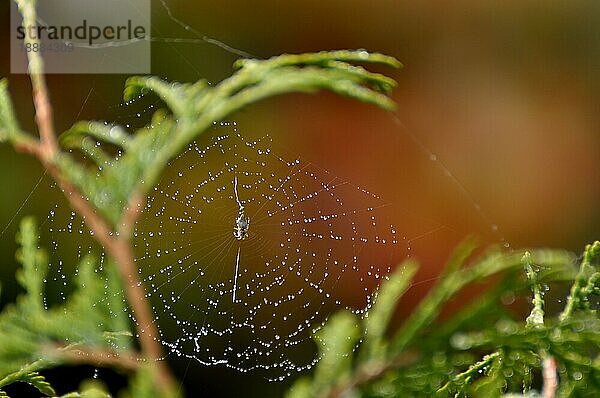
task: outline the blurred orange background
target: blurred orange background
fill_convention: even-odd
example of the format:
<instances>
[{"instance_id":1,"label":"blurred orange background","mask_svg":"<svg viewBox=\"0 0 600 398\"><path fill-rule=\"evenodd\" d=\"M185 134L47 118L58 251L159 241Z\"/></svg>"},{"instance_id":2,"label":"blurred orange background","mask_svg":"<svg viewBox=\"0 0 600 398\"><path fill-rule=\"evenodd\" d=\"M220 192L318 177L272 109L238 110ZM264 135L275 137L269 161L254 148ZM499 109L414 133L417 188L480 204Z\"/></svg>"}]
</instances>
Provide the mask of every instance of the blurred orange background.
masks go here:
<instances>
[{"instance_id":1,"label":"blurred orange background","mask_svg":"<svg viewBox=\"0 0 600 398\"><path fill-rule=\"evenodd\" d=\"M410 253L424 265L416 281L433 278L453 247L466 236L474 235L484 244L506 244L512 247L549 246L581 251L585 244L600 237L600 1L541 2L535 1L439 1L421 2L399 1L240 1L210 2L165 0L173 15L203 34L261 58L282 54L332 49L361 48L393 55L406 65L402 71L380 70L392 75L399 83L393 95L398 104L397 116L329 94L288 96L269 100L231 116L238 123L240 132L269 133L286 152L306 159L380 195L397 209L394 221L409 231ZM0 179L3 183L0 205L3 304L18 292L11 282L14 271L14 236L19 217L31 213L43 220L56 199L47 177L34 189L43 172L34 161L0 145ZM160 1L153 1L153 74L184 82L204 78L215 83L228 76L237 56L206 42L171 19ZM54 75L48 77L58 130L65 130L78 119L116 119L126 123L130 116L119 106L125 76ZM4 55L0 67L0 76L7 76L23 127L34 131L29 85L26 76L9 74L8 46L9 6L5 3L0 10L3 28L0 32ZM205 383L204 394L229 396L239 389L265 395L278 395L284 386L243 378L246 387L238 385L221 386L225 379L236 377L228 372L193 370ZM414 288L404 307L406 313L431 283L423 283ZM180 375L190 391L195 388L194 377ZM165 38L192 39L186 43L173 43Z\"/></svg>"}]
</instances>

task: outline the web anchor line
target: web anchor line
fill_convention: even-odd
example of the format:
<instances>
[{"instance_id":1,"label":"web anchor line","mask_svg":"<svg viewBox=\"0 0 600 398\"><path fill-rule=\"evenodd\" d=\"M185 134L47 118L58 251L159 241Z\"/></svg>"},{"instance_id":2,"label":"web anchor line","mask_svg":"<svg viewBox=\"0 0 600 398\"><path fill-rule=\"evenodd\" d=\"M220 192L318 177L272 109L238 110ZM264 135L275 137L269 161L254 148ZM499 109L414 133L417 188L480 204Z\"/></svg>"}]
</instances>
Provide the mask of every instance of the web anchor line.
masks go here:
<instances>
[{"instance_id":1,"label":"web anchor line","mask_svg":"<svg viewBox=\"0 0 600 398\"><path fill-rule=\"evenodd\" d=\"M192 33L196 36L202 41L209 44L216 46L232 54L237 55L244 58L259 58L252 54L228 45L221 41L211 37L202 34L191 26L176 17L175 16L165 0L160 0L160 3L167 13L170 19L179 25L184 29Z\"/></svg>"},{"instance_id":2,"label":"web anchor line","mask_svg":"<svg viewBox=\"0 0 600 398\"><path fill-rule=\"evenodd\" d=\"M232 300L234 304L236 301L237 282L238 276L239 267L240 255L241 248L239 245L238 248L236 259L236 264L234 278L234 285L233 287Z\"/></svg>"},{"instance_id":3,"label":"web anchor line","mask_svg":"<svg viewBox=\"0 0 600 398\"><path fill-rule=\"evenodd\" d=\"M509 248L510 244L505 237L497 224L492 221L488 214L484 211L479 203L467 188L447 166L440 160L436 154L431 151L427 145L410 129L406 125L400 118L398 114L393 114L391 117L393 121L402 131L408 135L410 139L414 142L421 152L441 170L446 177L450 179L452 183L456 186L460 194L468 201L480 218L486 225L495 237L502 243L505 248Z\"/></svg>"}]
</instances>

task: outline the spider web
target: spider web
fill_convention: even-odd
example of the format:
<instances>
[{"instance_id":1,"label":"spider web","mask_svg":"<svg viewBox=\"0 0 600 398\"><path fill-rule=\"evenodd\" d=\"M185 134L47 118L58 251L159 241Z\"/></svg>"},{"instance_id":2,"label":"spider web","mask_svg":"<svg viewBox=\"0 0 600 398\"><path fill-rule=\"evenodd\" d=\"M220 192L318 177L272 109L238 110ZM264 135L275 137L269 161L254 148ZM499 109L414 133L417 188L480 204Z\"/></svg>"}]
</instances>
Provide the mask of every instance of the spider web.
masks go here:
<instances>
[{"instance_id":1,"label":"spider web","mask_svg":"<svg viewBox=\"0 0 600 398\"><path fill-rule=\"evenodd\" d=\"M161 333L161 340L169 354L192 359L206 365L224 365L242 372L254 371L271 380L279 380L313 366L318 360L311 337L324 323L329 315L343 307L363 317L371 306L371 293L398 262L408 254L410 241L389 220L393 207L377 195L300 158L285 158L274 152L273 138L268 135L251 138L251 134L240 134L235 123L224 123L172 161L163 178L149 198L134 233L136 260ZM79 257L94 250L95 245L81 218L55 204L47 218L54 251L65 252L65 245L76 245L67 251ZM53 278L49 281L60 293L59 298L65 300L69 272L63 265L74 262L63 259L51 265ZM235 239L234 231L241 204L250 221L246 240ZM78 235L77 243L72 242L74 233Z\"/></svg>"},{"instance_id":2,"label":"spider web","mask_svg":"<svg viewBox=\"0 0 600 398\"><path fill-rule=\"evenodd\" d=\"M319 329L330 313L339 307L350 309L361 316L370 306L369 295L391 268L398 253L406 254L396 228L379 220L381 210L388 206L380 197L301 159L287 160L273 153L271 136L249 139L233 128L229 134L217 134L205 145L193 144L169 166L171 170L178 170L176 175L167 175L149 199L145 212L147 216L136 230L137 246L143 254L137 260L163 330L175 330L175 334L164 332L162 341L173 353L192 358L206 364L224 364L242 371L257 369L268 370L269 377L309 368L317 361L311 348L310 335ZM247 239L237 240L233 233L239 210L234 189L235 179L239 181L238 195L250 220ZM289 358L304 358L299 364Z\"/></svg>"},{"instance_id":3,"label":"spider web","mask_svg":"<svg viewBox=\"0 0 600 398\"><path fill-rule=\"evenodd\" d=\"M218 124L172 161L148 199L134 233L136 260L167 357L187 359L205 366L224 366L273 381L280 381L313 367L319 359L312 337L335 311L346 309L361 317L366 316L372 304L372 293L396 265L411 255L412 242L446 227L442 224L416 230L402 224L403 211L374 193L301 157L285 155L271 136L240 132L235 122ZM48 285L60 302L68 298L71 275L78 272L73 266L85 255L99 250L83 220L64 205L55 204L46 222L54 253L61 253L60 260L52 262ZM138 124L158 106L156 101L140 97L142 110L124 116L131 126ZM241 204L250 221L246 239L240 240L233 236ZM98 271L103 269L106 257L101 253Z\"/></svg>"}]
</instances>

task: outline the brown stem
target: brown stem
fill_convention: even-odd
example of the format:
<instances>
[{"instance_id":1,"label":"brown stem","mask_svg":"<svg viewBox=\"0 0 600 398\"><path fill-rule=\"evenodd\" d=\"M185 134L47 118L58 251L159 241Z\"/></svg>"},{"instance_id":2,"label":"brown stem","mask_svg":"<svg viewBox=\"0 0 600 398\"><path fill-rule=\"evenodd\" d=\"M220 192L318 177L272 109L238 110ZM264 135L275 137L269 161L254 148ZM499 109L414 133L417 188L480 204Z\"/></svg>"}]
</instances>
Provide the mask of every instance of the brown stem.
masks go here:
<instances>
[{"instance_id":1,"label":"brown stem","mask_svg":"<svg viewBox=\"0 0 600 398\"><path fill-rule=\"evenodd\" d=\"M84 347L57 347L49 350L48 357L58 358L62 361L74 364L90 364L95 366L110 367L134 371L138 369L140 365L148 361L144 358L133 354L125 355L109 350L104 350L92 349Z\"/></svg>"},{"instance_id":2,"label":"brown stem","mask_svg":"<svg viewBox=\"0 0 600 398\"><path fill-rule=\"evenodd\" d=\"M49 98L45 77L43 73L43 60L40 54L35 51L28 51L27 54L30 79L32 83L33 93L33 98L36 114L36 123L39 129L40 141L40 149L45 152L46 158L56 151L57 147L53 124L53 113ZM17 0L18 7L23 16L25 26L35 26L37 23L36 17L35 2L19 0ZM32 44L39 44L39 39L31 35L31 31L26 29L25 43Z\"/></svg>"},{"instance_id":3,"label":"brown stem","mask_svg":"<svg viewBox=\"0 0 600 398\"><path fill-rule=\"evenodd\" d=\"M34 83L33 96L36 112L36 121L39 130L41 147L47 157L54 155L57 151L57 147L53 124L53 116L52 109L50 104L44 79L38 76L39 83Z\"/></svg>"},{"instance_id":4,"label":"brown stem","mask_svg":"<svg viewBox=\"0 0 600 398\"><path fill-rule=\"evenodd\" d=\"M555 398L558 386L557 367L556 360L551 356L547 356L542 359L542 371L543 377L542 398Z\"/></svg>"},{"instance_id":5,"label":"brown stem","mask_svg":"<svg viewBox=\"0 0 600 398\"><path fill-rule=\"evenodd\" d=\"M136 326L142 349L146 357L155 360L158 368L159 386L164 386L166 390L171 390L175 384L170 372L164 361L161 361L163 353L159 343L160 337L150 309L145 297L145 291L138 274L138 270L135 263L129 237L120 237L112 240L114 244L108 246L107 250L111 256L119 265L119 269L125 282L127 298L132 308L134 317L136 318Z\"/></svg>"},{"instance_id":6,"label":"brown stem","mask_svg":"<svg viewBox=\"0 0 600 398\"><path fill-rule=\"evenodd\" d=\"M23 152L41 159L40 150L41 152L41 147L37 141L31 140L25 140L21 141L12 142L15 148L18 152Z\"/></svg>"},{"instance_id":7,"label":"brown stem","mask_svg":"<svg viewBox=\"0 0 600 398\"><path fill-rule=\"evenodd\" d=\"M126 209L122 218L123 220L119 229L119 236L131 236L134 227L137 220L139 216L140 211L145 199L144 195L143 195L138 192L134 192L129 201Z\"/></svg>"}]
</instances>

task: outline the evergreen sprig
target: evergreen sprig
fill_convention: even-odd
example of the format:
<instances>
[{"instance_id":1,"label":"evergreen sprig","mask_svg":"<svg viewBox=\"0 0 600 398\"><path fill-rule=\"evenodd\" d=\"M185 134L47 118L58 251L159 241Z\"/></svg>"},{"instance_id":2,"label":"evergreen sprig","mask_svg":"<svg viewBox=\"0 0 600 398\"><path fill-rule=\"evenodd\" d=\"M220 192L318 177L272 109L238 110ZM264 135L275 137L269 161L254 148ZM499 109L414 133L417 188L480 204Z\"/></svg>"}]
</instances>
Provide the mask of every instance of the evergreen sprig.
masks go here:
<instances>
[{"instance_id":1,"label":"evergreen sprig","mask_svg":"<svg viewBox=\"0 0 600 398\"><path fill-rule=\"evenodd\" d=\"M32 218L26 218L21 223L18 239L20 246L17 256L23 267L17 272L17 280L25 291L14 304L8 305L0 314L0 396L7 396L3 388L16 382L29 383L45 396L56 396L55 390L39 372L62 365L86 362L107 365L132 371L132 382L128 391L123 392L123 397L148 398L157 397L153 379L153 364L138 357L132 346L132 333L119 276L113 263L105 264L102 272L97 271L97 263L91 255L84 258L78 268L75 290L63 305L47 308L44 290L44 283L48 269L47 255L39 246L37 228ZM111 396L99 381L84 381L79 392L74 392L61 396L61 398L106 398ZM176 398L180 396L178 391L165 391L161 396L167 398Z\"/></svg>"},{"instance_id":2,"label":"evergreen sprig","mask_svg":"<svg viewBox=\"0 0 600 398\"><path fill-rule=\"evenodd\" d=\"M7 306L0 315L0 388L15 382L25 382L33 385L44 395L55 395L50 385L37 372L41 370L77 361L71 354L79 351L81 346L90 349L105 350L116 355L128 355L132 347L130 327L119 279L112 270L106 273L96 272L96 261L90 256L83 259L78 269L77 286L74 292L63 305L47 308L44 290L44 284L48 268L47 256L39 246L35 222L30 218L26 218L21 223L18 239L20 246L17 256L23 267L17 272L17 280L25 292L18 298L16 303ZM114 264L107 264L106 270L114 269Z\"/></svg>"},{"instance_id":3,"label":"evergreen sprig","mask_svg":"<svg viewBox=\"0 0 600 398\"><path fill-rule=\"evenodd\" d=\"M46 396L55 396L56 394L55 390L45 378L37 372L29 371L25 368L24 370L10 374L1 380L0 383L3 387L11 384L16 382L20 382L29 384L38 390L38 391ZM0 397L9 395L2 395L0 392Z\"/></svg>"},{"instance_id":4,"label":"evergreen sprig","mask_svg":"<svg viewBox=\"0 0 600 398\"><path fill-rule=\"evenodd\" d=\"M579 272L572 287L567 303L563 312L559 318L564 321L568 319L578 310L590 310L589 297L593 294L598 295L600 286L600 271L598 268L600 261L600 242L596 241L595 243L587 246L584 253Z\"/></svg>"},{"instance_id":5,"label":"evergreen sprig","mask_svg":"<svg viewBox=\"0 0 600 398\"><path fill-rule=\"evenodd\" d=\"M534 250L525 252L492 250L469 262L475 246L469 240L455 252L438 282L394 334L389 330L389 309L397 306L402 294L410 285L416 266L412 261L401 265L380 287L373 297L374 306L362 320L344 313L343 322L337 317L327 323L315 338L324 357L331 358L338 357L337 366L332 366L331 360L317 364L313 378L301 378L288 393L288 398L317 397L449 397L499 397L517 393L521 396L595 396L600 393L600 361L596 357L600 351L600 319L588 303L588 295L596 292L595 286L600 243L587 246L579 272L573 267L575 256L560 250ZM567 280L574 281L567 307L574 301L586 305L573 305L569 317L559 314L544 314L544 297L550 283L563 283ZM439 315L447 303L468 285L485 281L496 274L501 280L448 319L440 319ZM527 319L520 320L515 312L506 310L501 300L508 295L515 297L526 294L529 288L533 293L533 308ZM362 330L362 336L356 336L351 330ZM339 344L340 339L348 344Z\"/></svg>"}]
</instances>

